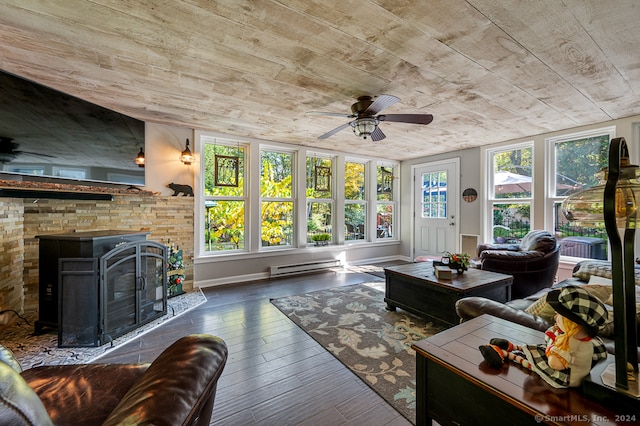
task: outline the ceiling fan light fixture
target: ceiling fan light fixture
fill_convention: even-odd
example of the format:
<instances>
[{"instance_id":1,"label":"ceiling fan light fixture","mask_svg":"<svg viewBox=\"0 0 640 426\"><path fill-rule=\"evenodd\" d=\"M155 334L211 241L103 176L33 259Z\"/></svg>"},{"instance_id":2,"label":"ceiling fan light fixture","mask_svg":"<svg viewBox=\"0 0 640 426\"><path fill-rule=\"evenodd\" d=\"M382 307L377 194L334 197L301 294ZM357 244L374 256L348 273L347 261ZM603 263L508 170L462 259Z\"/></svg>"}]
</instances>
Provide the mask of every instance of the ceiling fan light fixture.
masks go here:
<instances>
[{"instance_id":1,"label":"ceiling fan light fixture","mask_svg":"<svg viewBox=\"0 0 640 426\"><path fill-rule=\"evenodd\" d=\"M134 161L137 166L138 164L138 167L143 168L145 167L145 157L144 152L142 147L141 146L140 151Z\"/></svg>"},{"instance_id":2,"label":"ceiling fan light fixture","mask_svg":"<svg viewBox=\"0 0 640 426\"><path fill-rule=\"evenodd\" d=\"M190 165L195 162L195 158L190 149L189 148L189 139L186 139L186 147L184 151L182 151L181 156L181 161L186 165Z\"/></svg>"},{"instance_id":3,"label":"ceiling fan light fixture","mask_svg":"<svg viewBox=\"0 0 640 426\"><path fill-rule=\"evenodd\" d=\"M367 140L375 130L379 122L376 118L370 117L364 118L358 119L352 122L353 131L355 135Z\"/></svg>"}]
</instances>

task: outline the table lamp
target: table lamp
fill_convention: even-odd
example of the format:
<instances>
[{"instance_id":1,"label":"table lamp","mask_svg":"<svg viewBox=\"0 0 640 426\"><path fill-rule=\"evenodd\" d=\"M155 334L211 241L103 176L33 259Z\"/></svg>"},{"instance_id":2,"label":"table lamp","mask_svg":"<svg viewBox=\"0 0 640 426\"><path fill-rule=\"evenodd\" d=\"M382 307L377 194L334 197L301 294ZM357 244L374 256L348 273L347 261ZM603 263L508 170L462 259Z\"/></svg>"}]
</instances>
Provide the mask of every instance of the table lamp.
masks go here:
<instances>
[{"instance_id":1,"label":"table lamp","mask_svg":"<svg viewBox=\"0 0 640 426\"><path fill-rule=\"evenodd\" d=\"M600 180L600 184L569 196L562 205L563 213L569 221L585 224L604 223L611 247L612 290L613 294L615 361L606 367L601 377L604 386L620 394L633 398L639 403L640 394L638 386L638 359L635 290L635 258L634 254L635 230L640 224L639 210L640 190L640 170L638 166L629 164L629 153L625 139L621 137L610 141L608 167L595 174ZM624 229L624 238L621 242L619 229Z\"/></svg>"}]
</instances>

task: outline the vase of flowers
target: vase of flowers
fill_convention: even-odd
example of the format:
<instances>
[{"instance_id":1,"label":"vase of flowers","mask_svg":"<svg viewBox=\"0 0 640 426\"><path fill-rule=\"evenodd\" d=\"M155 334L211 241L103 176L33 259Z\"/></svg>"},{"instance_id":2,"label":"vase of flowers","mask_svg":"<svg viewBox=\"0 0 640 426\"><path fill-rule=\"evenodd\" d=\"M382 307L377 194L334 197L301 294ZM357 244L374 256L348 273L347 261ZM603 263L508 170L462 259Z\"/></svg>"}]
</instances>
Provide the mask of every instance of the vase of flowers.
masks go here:
<instances>
[{"instance_id":1,"label":"vase of flowers","mask_svg":"<svg viewBox=\"0 0 640 426\"><path fill-rule=\"evenodd\" d=\"M468 270L470 263L470 258L469 254L465 253L454 253L446 252L442 259L444 263L448 264L449 268L457 271L458 274L462 274L464 271Z\"/></svg>"}]
</instances>

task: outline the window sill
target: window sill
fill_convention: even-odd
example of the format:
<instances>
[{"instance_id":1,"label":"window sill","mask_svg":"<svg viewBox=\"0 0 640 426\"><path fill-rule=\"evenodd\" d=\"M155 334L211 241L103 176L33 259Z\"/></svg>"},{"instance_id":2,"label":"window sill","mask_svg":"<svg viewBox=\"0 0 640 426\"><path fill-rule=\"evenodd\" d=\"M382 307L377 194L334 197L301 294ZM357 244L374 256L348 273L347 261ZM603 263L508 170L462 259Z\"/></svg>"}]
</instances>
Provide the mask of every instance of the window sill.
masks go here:
<instances>
[{"instance_id":1,"label":"window sill","mask_svg":"<svg viewBox=\"0 0 640 426\"><path fill-rule=\"evenodd\" d=\"M402 241L394 239L390 241L383 241L350 243L337 245L336 244L318 247L310 244L303 248L302 247L275 249L250 252L243 252L207 254L194 257L194 264L202 264L234 260L238 260L267 257L286 256L297 254L305 254L321 252L328 252L363 249L364 248L373 248L392 245L400 245Z\"/></svg>"}]
</instances>

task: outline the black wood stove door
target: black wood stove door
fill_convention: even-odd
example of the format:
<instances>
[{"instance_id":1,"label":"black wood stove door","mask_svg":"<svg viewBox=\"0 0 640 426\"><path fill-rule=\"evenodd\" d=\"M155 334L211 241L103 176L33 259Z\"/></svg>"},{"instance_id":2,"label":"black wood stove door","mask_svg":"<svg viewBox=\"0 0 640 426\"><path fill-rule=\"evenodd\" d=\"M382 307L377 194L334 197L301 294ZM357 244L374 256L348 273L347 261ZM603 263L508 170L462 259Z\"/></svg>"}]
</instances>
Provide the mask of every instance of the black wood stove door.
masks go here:
<instances>
[{"instance_id":1,"label":"black wood stove door","mask_svg":"<svg viewBox=\"0 0 640 426\"><path fill-rule=\"evenodd\" d=\"M101 282L102 343L116 338L165 314L167 309L166 286L167 267L166 262L166 247L158 243L146 240L122 244L100 258Z\"/></svg>"}]
</instances>

